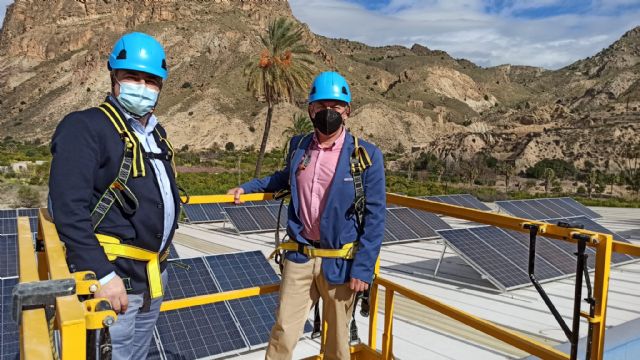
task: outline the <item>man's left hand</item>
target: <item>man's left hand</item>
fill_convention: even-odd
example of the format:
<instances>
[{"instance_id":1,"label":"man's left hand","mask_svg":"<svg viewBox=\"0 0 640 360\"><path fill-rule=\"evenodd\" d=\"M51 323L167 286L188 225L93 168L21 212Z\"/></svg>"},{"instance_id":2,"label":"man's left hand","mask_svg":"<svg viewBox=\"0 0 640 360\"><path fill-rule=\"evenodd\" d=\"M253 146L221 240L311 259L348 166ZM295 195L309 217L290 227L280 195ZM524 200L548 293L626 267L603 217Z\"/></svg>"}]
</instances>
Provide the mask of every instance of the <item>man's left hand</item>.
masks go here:
<instances>
[{"instance_id":1,"label":"man's left hand","mask_svg":"<svg viewBox=\"0 0 640 360\"><path fill-rule=\"evenodd\" d=\"M362 292L368 289L369 285L368 283L361 280L355 278L351 278L349 286L352 291L357 292Z\"/></svg>"}]
</instances>

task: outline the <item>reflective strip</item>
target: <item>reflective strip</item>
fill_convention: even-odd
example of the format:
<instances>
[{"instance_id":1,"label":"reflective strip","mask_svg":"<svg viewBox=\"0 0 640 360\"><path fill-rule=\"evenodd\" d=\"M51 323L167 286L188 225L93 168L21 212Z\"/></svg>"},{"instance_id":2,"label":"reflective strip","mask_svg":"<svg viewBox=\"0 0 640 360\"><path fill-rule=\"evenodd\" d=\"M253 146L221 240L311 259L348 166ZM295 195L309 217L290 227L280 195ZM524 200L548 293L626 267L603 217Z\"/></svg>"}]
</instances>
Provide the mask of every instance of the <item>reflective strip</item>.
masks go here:
<instances>
[{"instance_id":1,"label":"reflective strip","mask_svg":"<svg viewBox=\"0 0 640 360\"><path fill-rule=\"evenodd\" d=\"M147 263L146 269L148 278L150 295L151 299L163 296L163 289L160 268L160 263L159 254L155 252L130 245L125 245L121 244L119 239L115 237L102 234L95 234L98 240L109 260L114 261L120 257L126 258L139 261L143 261Z\"/></svg>"}]
</instances>

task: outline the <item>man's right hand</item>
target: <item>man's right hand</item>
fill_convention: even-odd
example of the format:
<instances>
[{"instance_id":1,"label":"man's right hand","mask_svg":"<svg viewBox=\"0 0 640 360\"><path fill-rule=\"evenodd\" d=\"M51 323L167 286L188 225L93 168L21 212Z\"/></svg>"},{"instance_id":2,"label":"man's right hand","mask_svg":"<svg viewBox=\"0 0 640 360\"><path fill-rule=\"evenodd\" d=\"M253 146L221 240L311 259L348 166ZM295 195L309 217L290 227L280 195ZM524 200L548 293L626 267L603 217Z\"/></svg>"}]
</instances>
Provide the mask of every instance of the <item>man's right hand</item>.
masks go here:
<instances>
[{"instance_id":1,"label":"man's right hand","mask_svg":"<svg viewBox=\"0 0 640 360\"><path fill-rule=\"evenodd\" d=\"M104 285L94 294L94 298L103 298L107 299L110 303L114 311L118 314L123 314L126 312L128 305L128 299L125 287L123 282L121 278L117 275Z\"/></svg>"},{"instance_id":2,"label":"man's right hand","mask_svg":"<svg viewBox=\"0 0 640 360\"><path fill-rule=\"evenodd\" d=\"M229 190L228 189L227 195L234 195L234 203L236 204L240 204L243 202L240 200L240 196L245 193L243 188L239 187L237 187Z\"/></svg>"}]
</instances>

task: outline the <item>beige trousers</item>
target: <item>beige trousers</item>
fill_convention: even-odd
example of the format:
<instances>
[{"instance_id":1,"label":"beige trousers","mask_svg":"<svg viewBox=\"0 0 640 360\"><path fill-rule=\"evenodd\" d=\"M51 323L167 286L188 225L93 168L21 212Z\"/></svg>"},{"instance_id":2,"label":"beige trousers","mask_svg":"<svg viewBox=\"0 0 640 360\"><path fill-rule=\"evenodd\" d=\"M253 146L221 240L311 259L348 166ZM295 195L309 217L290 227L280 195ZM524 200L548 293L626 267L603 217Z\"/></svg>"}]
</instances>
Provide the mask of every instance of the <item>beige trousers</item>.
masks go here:
<instances>
[{"instance_id":1,"label":"beige trousers","mask_svg":"<svg viewBox=\"0 0 640 360\"><path fill-rule=\"evenodd\" d=\"M272 329L265 359L272 360L287 360L292 359L294 349L299 339L303 333L305 322L308 318L310 310L320 297L322 298L322 319L327 322L327 329L324 356L325 360L339 360L350 359L349 328L356 293L349 288L349 284L332 285L327 282L321 270L321 258L314 258L303 264L300 264L285 260L280 292L280 299L276 317L276 322Z\"/></svg>"}]
</instances>

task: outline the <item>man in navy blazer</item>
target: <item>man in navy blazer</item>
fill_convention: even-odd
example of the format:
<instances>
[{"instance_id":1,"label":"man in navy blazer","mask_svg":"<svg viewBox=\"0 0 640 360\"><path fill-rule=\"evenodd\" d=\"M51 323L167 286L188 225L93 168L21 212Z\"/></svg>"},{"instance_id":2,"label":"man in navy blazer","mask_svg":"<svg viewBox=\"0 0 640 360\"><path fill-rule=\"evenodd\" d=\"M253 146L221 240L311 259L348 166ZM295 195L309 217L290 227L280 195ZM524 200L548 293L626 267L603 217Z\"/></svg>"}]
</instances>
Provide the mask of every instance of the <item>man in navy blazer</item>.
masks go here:
<instances>
[{"instance_id":1,"label":"man in navy blazer","mask_svg":"<svg viewBox=\"0 0 640 360\"><path fill-rule=\"evenodd\" d=\"M309 97L309 113L314 125L314 133L292 137L286 168L262 179L255 179L229 191L238 203L241 193L272 192L291 188L291 201L288 208L287 234L299 247L299 251L286 251L280 293L280 301L266 356L267 359L291 359L295 345L302 334L309 311L319 298L323 298L323 318L328 325L324 359L350 359L349 322L354 306L356 293L367 289L372 280L383 237L386 206L384 165L381 151L374 145L353 137L343 125L350 113L351 94L346 80L337 72L324 72L315 79ZM371 163L361 174L365 199L361 227L353 204L356 198L356 188L350 165L355 156L356 142L368 153ZM316 249L344 249L355 244L353 257L314 257L303 251L304 247Z\"/></svg>"},{"instance_id":2,"label":"man in navy blazer","mask_svg":"<svg viewBox=\"0 0 640 360\"><path fill-rule=\"evenodd\" d=\"M108 62L113 92L99 106L71 113L62 120L55 131L51 144L52 160L49 185L50 211L60 237L66 247L66 259L71 272L92 271L97 277L101 286L94 294L94 298L105 298L119 315L114 325L110 327L113 360L146 358L151 338L162 300L163 286L167 280L165 260L176 228L179 208L179 197L172 160L173 150L165 131L153 114L167 71L164 48L151 36L141 33L129 33L120 38L115 45Z\"/></svg>"}]
</instances>

